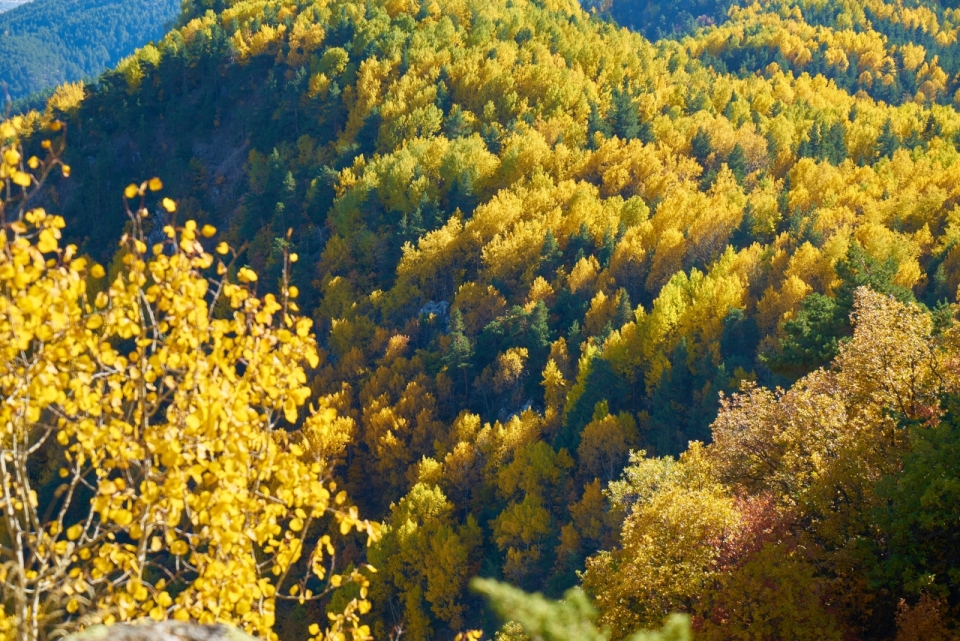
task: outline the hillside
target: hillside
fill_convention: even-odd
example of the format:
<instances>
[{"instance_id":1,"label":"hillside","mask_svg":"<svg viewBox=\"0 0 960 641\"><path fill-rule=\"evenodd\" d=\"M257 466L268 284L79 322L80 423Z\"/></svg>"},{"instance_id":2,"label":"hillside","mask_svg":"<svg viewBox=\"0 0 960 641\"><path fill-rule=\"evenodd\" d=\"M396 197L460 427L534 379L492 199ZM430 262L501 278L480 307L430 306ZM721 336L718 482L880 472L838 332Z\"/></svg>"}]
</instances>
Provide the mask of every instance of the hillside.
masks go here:
<instances>
[{"instance_id":1,"label":"hillside","mask_svg":"<svg viewBox=\"0 0 960 641\"><path fill-rule=\"evenodd\" d=\"M955 543L958 426L956 302L960 276L960 114L957 109L959 10L930 2L778 0L679 17L679 6L629 5L636 15L660 15L656 43L596 15L627 10L616 2L591 13L569 0L246 0L187 3L178 27L87 86L58 90L47 110L67 123L72 176L47 190L47 208L65 212L66 238L117 276L126 260L115 244L129 224L119 196L125 186L156 174L178 201L178 218L221 230L211 241L244 248L238 266L258 272L260 292L279 291L289 251L299 255L290 272L301 310L312 317L320 348L320 363L306 373L316 406L336 411L348 434L336 476L363 515L384 522L382 539L368 550L349 547L342 562L374 564L369 622L377 639L401 627L409 639L451 638L467 626L496 629L466 582L478 573L555 596L581 583L617 639L661 623L671 610L691 613L698 638L895 639L945 637L958 623L960 561ZM280 638L304 638L310 621L324 619L319 605L280 603ZM160 242L170 217L157 205L147 220L149 243Z\"/></svg>"},{"instance_id":2,"label":"hillside","mask_svg":"<svg viewBox=\"0 0 960 641\"><path fill-rule=\"evenodd\" d=\"M14 8L0 6L0 10L9 9L0 15L0 83L6 83L12 100L61 84L95 76L146 43L164 35L167 25L176 18L179 8L178 0L35 0Z\"/></svg>"}]
</instances>

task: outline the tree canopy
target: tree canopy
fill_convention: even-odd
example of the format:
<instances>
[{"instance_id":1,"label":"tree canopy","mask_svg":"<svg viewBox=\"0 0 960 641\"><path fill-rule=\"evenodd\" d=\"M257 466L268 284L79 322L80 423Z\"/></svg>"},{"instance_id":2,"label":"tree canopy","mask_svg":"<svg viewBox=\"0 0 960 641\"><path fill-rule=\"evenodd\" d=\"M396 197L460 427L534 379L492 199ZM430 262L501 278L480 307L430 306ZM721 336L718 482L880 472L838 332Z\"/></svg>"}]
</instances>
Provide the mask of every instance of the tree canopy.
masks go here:
<instances>
[{"instance_id":1,"label":"tree canopy","mask_svg":"<svg viewBox=\"0 0 960 641\"><path fill-rule=\"evenodd\" d=\"M313 600L277 599L276 634L303 637L311 621L363 602L370 635L433 639L499 626L468 586L474 575L505 581L542 599L479 583L531 615L501 628L501 639L563 635L542 625L546 611L591 634L619 639L663 626L677 612L689 615L694 637L905 639L948 632L957 622L956 558L951 553L957 293L960 282L960 114L957 110L957 9L936 3L859 0L838 5L792 0L710 7L677 27L676 5L649 5L664 16L662 33L636 33L610 22L619 5L584 7L568 0L190 0L173 29L89 83L58 86L42 110L22 117L23 159L43 155L47 127L60 122L70 134L59 161L73 168L71 178L50 177L31 205L63 213L62 244L105 270L103 289L127 276L132 233L163 262L170 232L187 219L236 254L218 277L278 302L291 293L316 338L309 367L287 365L315 406L283 423L292 434L318 421L329 477L380 530L368 549L346 543L346 562L378 568L356 584ZM131 220L119 193L157 175L177 209L149 199L145 219ZM256 436L281 411L272 405L243 426ZM231 301L216 299L210 318L229 318Z\"/></svg>"}]
</instances>

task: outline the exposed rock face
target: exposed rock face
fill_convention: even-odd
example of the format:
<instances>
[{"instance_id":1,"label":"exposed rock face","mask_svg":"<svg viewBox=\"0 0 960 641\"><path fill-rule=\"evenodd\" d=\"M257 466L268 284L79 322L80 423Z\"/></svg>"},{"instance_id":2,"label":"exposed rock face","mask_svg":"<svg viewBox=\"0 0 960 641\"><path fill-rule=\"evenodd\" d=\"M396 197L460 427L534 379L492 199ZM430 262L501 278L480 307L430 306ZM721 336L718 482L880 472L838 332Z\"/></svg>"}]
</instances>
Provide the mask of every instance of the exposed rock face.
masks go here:
<instances>
[{"instance_id":1,"label":"exposed rock face","mask_svg":"<svg viewBox=\"0 0 960 641\"><path fill-rule=\"evenodd\" d=\"M234 627L220 624L214 625L200 625L186 622L174 621L150 622L127 624L119 624L111 626L98 625L89 628L80 633L68 637L66 641L255 641L255 638Z\"/></svg>"}]
</instances>

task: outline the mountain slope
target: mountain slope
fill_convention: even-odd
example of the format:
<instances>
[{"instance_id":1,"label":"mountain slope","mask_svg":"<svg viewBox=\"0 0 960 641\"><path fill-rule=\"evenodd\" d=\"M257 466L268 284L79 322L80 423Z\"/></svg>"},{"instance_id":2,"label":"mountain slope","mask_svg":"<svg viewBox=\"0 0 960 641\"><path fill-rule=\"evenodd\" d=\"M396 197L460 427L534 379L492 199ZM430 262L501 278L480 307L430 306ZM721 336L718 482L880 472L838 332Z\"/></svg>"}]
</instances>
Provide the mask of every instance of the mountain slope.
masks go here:
<instances>
[{"instance_id":1,"label":"mountain slope","mask_svg":"<svg viewBox=\"0 0 960 641\"><path fill-rule=\"evenodd\" d=\"M73 178L48 193L49 206L66 212L69 238L98 261L117 264L114 248L125 221L118 194L128 184L156 174L179 199L179 218L214 224L258 274L260 288L277 288L285 246L300 254L292 273L302 308L313 316L325 357L309 381L321 406L336 409L353 431L339 475L365 514L385 521L384 539L366 555L379 569L371 623L379 639L401 624L411 639L447 637L462 626L483 624L483 611L466 590L467 577L480 573L556 594L574 583L588 556L621 546L625 514L674 530L657 539L710 548L690 562L682 554L650 557L661 586L623 620L651 625L664 608L694 610L715 597L717 625L723 625L722 579L732 572L759 550L724 528L731 523L802 544L778 584L809 587L801 616L789 610L794 598L770 604L774 638L792 638L791 616L828 621L826 638L890 639L899 600L919 598L910 572L887 560L873 484L896 465L867 470L854 484L828 485L856 468L858 451L845 439L868 420L887 429L885 409L847 415L847 400L819 379L814 417L789 428L830 438L791 479L823 478L817 505L837 519L798 507L808 495L783 497L783 513L764 509L779 496L729 497L695 447L679 469L668 459L631 466L633 489L615 485L631 450L672 456L713 437L720 396L748 385L783 386L829 362L855 330L850 319L862 285L900 302L955 303L960 276L957 211L960 206L960 116L948 98L953 78L908 100L888 101L805 70L805 54L775 65L744 54L733 74L731 61L758 32L757 50L812 42L808 23L790 14L769 34L756 25L780 17L777 3L679 39L651 42L562 0L452 0L448 2L248 0L189 4L178 28L119 64L80 96L62 91L48 109L68 123ZM291 604L282 635L293 639L316 612ZM718 520L691 532L667 517L699 515L699 502L718 497L703 513ZM609 582L630 587L644 582L613 567ZM811 522L832 527L821 539L799 539ZM154 206L150 221L159 237L167 215ZM666 517L639 507L656 494ZM769 549L750 571L771 573ZM958 597L948 577L936 592ZM810 453L804 440L784 459ZM861 501L849 509L837 486ZM950 308L941 306L937 322L948 326Z\"/></svg>"},{"instance_id":2,"label":"mountain slope","mask_svg":"<svg viewBox=\"0 0 960 641\"><path fill-rule=\"evenodd\" d=\"M180 6L178 0L36 0L12 9L0 15L0 83L6 83L10 96L14 100L57 85L96 75L132 52L136 48L163 35L168 24L177 16Z\"/></svg>"}]
</instances>

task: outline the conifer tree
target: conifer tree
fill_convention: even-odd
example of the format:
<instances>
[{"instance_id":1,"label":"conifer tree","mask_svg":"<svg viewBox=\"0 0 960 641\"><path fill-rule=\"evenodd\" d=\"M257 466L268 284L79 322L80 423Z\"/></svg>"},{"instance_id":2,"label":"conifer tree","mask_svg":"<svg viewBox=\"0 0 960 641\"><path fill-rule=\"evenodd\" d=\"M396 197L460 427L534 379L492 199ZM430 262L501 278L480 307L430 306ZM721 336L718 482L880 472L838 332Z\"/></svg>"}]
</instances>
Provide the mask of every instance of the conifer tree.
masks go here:
<instances>
[{"instance_id":1,"label":"conifer tree","mask_svg":"<svg viewBox=\"0 0 960 641\"><path fill-rule=\"evenodd\" d=\"M472 130L463 111L459 105L454 105L450 110L449 114L445 120L444 125L444 132L447 137L452 139L469 135Z\"/></svg>"},{"instance_id":2,"label":"conifer tree","mask_svg":"<svg viewBox=\"0 0 960 641\"><path fill-rule=\"evenodd\" d=\"M824 139L822 152L823 158L835 165L838 165L848 158L848 151L846 141L846 127L843 123L839 121L830 126Z\"/></svg>"},{"instance_id":3,"label":"conifer tree","mask_svg":"<svg viewBox=\"0 0 960 641\"><path fill-rule=\"evenodd\" d=\"M609 123L601 115L598 107L595 103L591 103L588 123L589 143L592 149L595 145L594 138L595 134L599 133L606 137L610 137L613 131Z\"/></svg>"},{"instance_id":4,"label":"conifer tree","mask_svg":"<svg viewBox=\"0 0 960 641\"><path fill-rule=\"evenodd\" d=\"M748 172L749 168L743 147L738 143L733 148L727 159L728 166L738 181L742 183Z\"/></svg>"},{"instance_id":5,"label":"conifer tree","mask_svg":"<svg viewBox=\"0 0 960 641\"><path fill-rule=\"evenodd\" d=\"M545 348L551 343L550 336L551 334L548 322L548 311L545 304L542 300L537 302L530 315L529 326L528 332L530 337L530 342L533 347L541 349Z\"/></svg>"},{"instance_id":6,"label":"conifer tree","mask_svg":"<svg viewBox=\"0 0 960 641\"><path fill-rule=\"evenodd\" d=\"M699 128L691 140L691 148L693 156L702 166L705 165L706 161L712 150L712 146L709 132L705 129Z\"/></svg>"},{"instance_id":7,"label":"conifer tree","mask_svg":"<svg viewBox=\"0 0 960 641\"><path fill-rule=\"evenodd\" d=\"M612 95L612 111L611 120L613 132L621 138L628 140L640 137L642 130L638 110L636 105L625 81L621 86L614 89Z\"/></svg>"},{"instance_id":8,"label":"conifer tree","mask_svg":"<svg viewBox=\"0 0 960 641\"><path fill-rule=\"evenodd\" d=\"M557 262L562 256L562 251L553 233L552 229L548 229L544 237L540 252L541 268L541 273L548 275L555 269Z\"/></svg>"},{"instance_id":9,"label":"conifer tree","mask_svg":"<svg viewBox=\"0 0 960 641\"><path fill-rule=\"evenodd\" d=\"M922 134L922 137L924 141L928 142L934 138L942 135L942 126L931 111L926 120Z\"/></svg>"},{"instance_id":10,"label":"conifer tree","mask_svg":"<svg viewBox=\"0 0 960 641\"><path fill-rule=\"evenodd\" d=\"M601 267L606 268L609 266L610 260L613 255L616 245L617 239L611 232L609 226L604 232L604 233L598 253L598 259Z\"/></svg>"},{"instance_id":11,"label":"conifer tree","mask_svg":"<svg viewBox=\"0 0 960 641\"><path fill-rule=\"evenodd\" d=\"M619 292L619 299L614 317L612 322L615 329L620 329L629 322L634 321L634 312L628 292L625 288L621 288Z\"/></svg>"},{"instance_id":12,"label":"conifer tree","mask_svg":"<svg viewBox=\"0 0 960 641\"><path fill-rule=\"evenodd\" d=\"M885 122L881 132L877 139L877 150L881 158L890 158L893 154L900 146L901 142L898 136L893 132L891 119L888 118Z\"/></svg>"},{"instance_id":13,"label":"conifer tree","mask_svg":"<svg viewBox=\"0 0 960 641\"><path fill-rule=\"evenodd\" d=\"M462 313L459 308L454 308L450 315L449 326L449 345L445 360L445 365L454 370L460 370L463 379L464 389L467 389L467 371L470 366L470 360L473 355L473 344L465 333L465 326L463 320Z\"/></svg>"}]
</instances>

